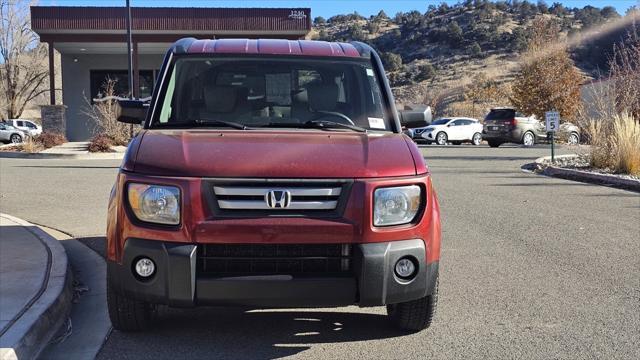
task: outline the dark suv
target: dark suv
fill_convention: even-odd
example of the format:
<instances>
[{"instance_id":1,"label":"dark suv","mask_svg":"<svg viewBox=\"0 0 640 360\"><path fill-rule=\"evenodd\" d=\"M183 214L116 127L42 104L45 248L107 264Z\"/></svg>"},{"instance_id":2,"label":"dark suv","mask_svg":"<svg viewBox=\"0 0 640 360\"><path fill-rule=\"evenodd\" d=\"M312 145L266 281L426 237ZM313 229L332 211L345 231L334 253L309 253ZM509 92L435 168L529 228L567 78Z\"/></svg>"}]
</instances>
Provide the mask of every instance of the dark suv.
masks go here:
<instances>
[{"instance_id":1,"label":"dark suv","mask_svg":"<svg viewBox=\"0 0 640 360\"><path fill-rule=\"evenodd\" d=\"M539 142L545 142L549 140L549 134L546 130L544 122L537 119L533 115L528 117L512 108L504 107L491 109L485 118L483 133L483 137L491 147L497 147L504 143L508 142L531 146ZM556 136L570 144L574 145L579 143L580 137L579 127L567 122L562 123Z\"/></svg>"}]
</instances>

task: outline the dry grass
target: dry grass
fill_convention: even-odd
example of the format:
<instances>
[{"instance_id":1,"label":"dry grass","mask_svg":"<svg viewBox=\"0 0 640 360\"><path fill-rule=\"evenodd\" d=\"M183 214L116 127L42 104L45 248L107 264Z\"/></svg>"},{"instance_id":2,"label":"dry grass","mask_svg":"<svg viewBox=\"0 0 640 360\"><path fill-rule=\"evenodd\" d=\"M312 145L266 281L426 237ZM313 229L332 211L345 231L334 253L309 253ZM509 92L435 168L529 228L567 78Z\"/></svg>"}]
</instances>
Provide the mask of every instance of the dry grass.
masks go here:
<instances>
[{"instance_id":1,"label":"dry grass","mask_svg":"<svg viewBox=\"0 0 640 360\"><path fill-rule=\"evenodd\" d=\"M591 165L597 168L608 169L614 172L640 176L640 122L627 113L615 116L610 121L604 120L590 120L587 125L587 130L591 139L592 150L591 151Z\"/></svg>"}]
</instances>

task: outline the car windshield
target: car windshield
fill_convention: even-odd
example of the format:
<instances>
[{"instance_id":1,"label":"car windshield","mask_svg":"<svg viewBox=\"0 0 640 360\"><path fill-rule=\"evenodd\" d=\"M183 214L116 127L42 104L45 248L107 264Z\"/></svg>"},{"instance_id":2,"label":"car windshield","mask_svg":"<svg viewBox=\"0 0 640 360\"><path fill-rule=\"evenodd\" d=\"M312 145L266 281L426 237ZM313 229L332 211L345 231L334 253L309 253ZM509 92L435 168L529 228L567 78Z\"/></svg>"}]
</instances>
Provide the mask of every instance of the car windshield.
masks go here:
<instances>
[{"instance_id":1,"label":"car windshield","mask_svg":"<svg viewBox=\"0 0 640 360\"><path fill-rule=\"evenodd\" d=\"M326 129L347 131L352 130L362 131L367 130L392 131L394 127L385 115L379 83L370 62L364 59L338 60L332 58L318 59L298 57L294 58L218 57L184 56L178 58L172 68L165 88L161 90L158 102L162 108L152 117L151 128L161 128L165 127L186 128L200 126L245 128L304 128L315 127Z\"/></svg>"},{"instance_id":2,"label":"car windshield","mask_svg":"<svg viewBox=\"0 0 640 360\"><path fill-rule=\"evenodd\" d=\"M444 125L448 123L451 119L447 118L442 118L444 119L438 119L431 123L431 125Z\"/></svg>"}]
</instances>

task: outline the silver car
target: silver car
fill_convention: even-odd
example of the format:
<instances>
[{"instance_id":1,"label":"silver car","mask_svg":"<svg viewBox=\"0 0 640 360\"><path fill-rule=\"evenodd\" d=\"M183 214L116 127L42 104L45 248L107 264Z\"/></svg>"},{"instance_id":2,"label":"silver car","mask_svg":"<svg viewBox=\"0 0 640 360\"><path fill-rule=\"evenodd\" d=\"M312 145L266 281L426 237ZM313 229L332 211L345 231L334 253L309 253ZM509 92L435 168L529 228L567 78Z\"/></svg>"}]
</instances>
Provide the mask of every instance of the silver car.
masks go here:
<instances>
[{"instance_id":1,"label":"silver car","mask_svg":"<svg viewBox=\"0 0 640 360\"><path fill-rule=\"evenodd\" d=\"M23 142L26 136L24 132L8 124L3 122L4 123L0 123L0 141L7 143L11 143L16 144Z\"/></svg>"}]
</instances>

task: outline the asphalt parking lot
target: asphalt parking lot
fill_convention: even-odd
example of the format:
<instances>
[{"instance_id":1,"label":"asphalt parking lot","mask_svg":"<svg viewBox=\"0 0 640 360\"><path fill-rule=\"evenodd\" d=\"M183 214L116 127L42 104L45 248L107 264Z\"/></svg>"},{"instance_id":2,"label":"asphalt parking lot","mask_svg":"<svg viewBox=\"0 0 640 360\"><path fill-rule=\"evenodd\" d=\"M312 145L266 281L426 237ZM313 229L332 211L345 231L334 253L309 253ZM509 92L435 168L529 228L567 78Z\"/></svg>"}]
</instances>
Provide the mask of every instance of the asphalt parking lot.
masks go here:
<instances>
[{"instance_id":1,"label":"asphalt parking lot","mask_svg":"<svg viewBox=\"0 0 640 360\"><path fill-rule=\"evenodd\" d=\"M636 359L640 357L640 194L626 191L522 173L520 166L548 153L547 145L530 149L508 146L493 149L483 146L421 147L431 169L443 212L443 238L439 308L435 324L426 331L410 335L399 333L388 326L383 308L289 309L274 310L213 308L165 311L156 328L146 333L128 334L113 331L99 354L98 359L222 358L237 359L263 359L290 356L301 359L476 358L605 358ZM120 161L36 160L1 159L0 204L3 212L80 237L99 237L91 243L100 247L105 228L107 198Z\"/></svg>"}]
</instances>

